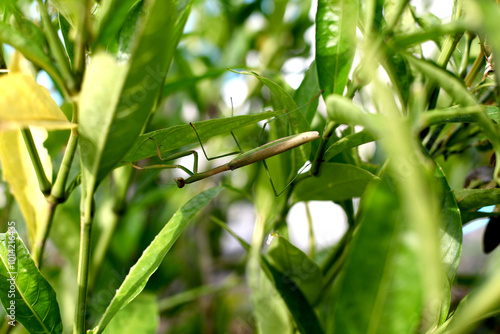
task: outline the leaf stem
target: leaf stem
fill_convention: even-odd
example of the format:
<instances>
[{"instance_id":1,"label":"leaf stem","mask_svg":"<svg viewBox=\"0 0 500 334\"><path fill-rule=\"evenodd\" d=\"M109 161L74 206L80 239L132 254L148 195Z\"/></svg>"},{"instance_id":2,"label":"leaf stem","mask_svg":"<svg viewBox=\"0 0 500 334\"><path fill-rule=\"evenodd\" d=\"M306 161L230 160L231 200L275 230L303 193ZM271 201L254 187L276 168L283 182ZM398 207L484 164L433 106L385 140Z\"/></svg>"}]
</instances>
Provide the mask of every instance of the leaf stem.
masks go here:
<instances>
[{"instance_id":1,"label":"leaf stem","mask_svg":"<svg viewBox=\"0 0 500 334\"><path fill-rule=\"evenodd\" d=\"M41 192L46 196L51 193L51 183L48 179L46 175L35 144L33 137L29 128L21 130L26 146L35 170Z\"/></svg>"},{"instance_id":2,"label":"leaf stem","mask_svg":"<svg viewBox=\"0 0 500 334\"><path fill-rule=\"evenodd\" d=\"M65 201L68 195L65 191L65 188L72 162L75 154L77 141L77 136L72 132L69 139L58 174L55 181L50 194L47 198L48 208L45 221L41 224L40 229L37 233L33 255L34 260L38 267L41 268L43 260L43 255L46 242L48 238L57 205Z\"/></svg>"},{"instance_id":3,"label":"leaf stem","mask_svg":"<svg viewBox=\"0 0 500 334\"><path fill-rule=\"evenodd\" d=\"M58 65L69 91L73 93L75 92L76 85L74 76L73 75L61 41L54 28L51 22L47 8L42 0L37 0L40 11L44 31L47 38L48 43L52 53Z\"/></svg>"}]
</instances>

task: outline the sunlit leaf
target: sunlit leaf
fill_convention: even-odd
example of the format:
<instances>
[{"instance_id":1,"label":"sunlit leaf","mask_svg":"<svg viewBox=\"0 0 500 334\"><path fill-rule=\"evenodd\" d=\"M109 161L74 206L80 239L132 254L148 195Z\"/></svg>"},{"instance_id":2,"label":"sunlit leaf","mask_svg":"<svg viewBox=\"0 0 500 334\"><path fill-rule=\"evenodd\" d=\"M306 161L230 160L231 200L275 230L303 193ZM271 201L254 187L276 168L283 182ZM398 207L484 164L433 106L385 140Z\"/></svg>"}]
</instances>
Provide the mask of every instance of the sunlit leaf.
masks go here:
<instances>
[{"instance_id":1,"label":"sunlit leaf","mask_svg":"<svg viewBox=\"0 0 500 334\"><path fill-rule=\"evenodd\" d=\"M161 152L163 153L180 148L187 145L198 143L197 135L189 123L175 126L146 133L142 135L138 138L129 152L122 160L126 162L133 162L157 155L157 148L156 143L161 146ZM250 115L246 115L223 118L193 123L202 140L218 135L231 133L230 131L276 116L279 112L271 111ZM151 140L152 137L155 141Z\"/></svg>"},{"instance_id":2,"label":"sunlit leaf","mask_svg":"<svg viewBox=\"0 0 500 334\"><path fill-rule=\"evenodd\" d=\"M0 234L0 299L4 307L14 318L8 319L18 321L31 333L62 333L62 324L60 316L59 308L54 290L41 274L31 258L29 253L22 241L18 236L14 228L7 233ZM12 314L8 308L14 306L14 310ZM14 260L11 256L15 253Z\"/></svg>"},{"instance_id":3,"label":"sunlit leaf","mask_svg":"<svg viewBox=\"0 0 500 334\"><path fill-rule=\"evenodd\" d=\"M159 322L159 314L157 297L155 294L147 293L141 294L123 309L119 311L106 328L106 333L109 334L136 334L134 333L152 334L156 333Z\"/></svg>"},{"instance_id":4,"label":"sunlit leaf","mask_svg":"<svg viewBox=\"0 0 500 334\"><path fill-rule=\"evenodd\" d=\"M8 130L24 128L31 126L43 127L50 130L61 129L68 129L76 127L76 124L69 122L64 114L51 97L49 91L41 85L37 84L33 78L27 75L19 73L13 73L0 77L0 89L1 93L0 108L0 130Z\"/></svg>"},{"instance_id":5,"label":"sunlit leaf","mask_svg":"<svg viewBox=\"0 0 500 334\"><path fill-rule=\"evenodd\" d=\"M85 76L80 97L79 124L81 161L83 166L82 178L86 192L90 194L99 183L122 159L139 135L148 116L154 106L189 13L190 5L178 12L176 1L148 1L145 9L147 13L140 22L135 49L129 62L120 63L112 56L104 52L93 55Z\"/></svg>"},{"instance_id":6,"label":"sunlit leaf","mask_svg":"<svg viewBox=\"0 0 500 334\"><path fill-rule=\"evenodd\" d=\"M3 178L9 185L10 190L16 199L27 225L30 243L33 245L38 228L45 217L47 210L47 202L44 196L40 190L36 174L30 157L20 130L0 131L0 154ZM52 175L52 168L51 161L46 149L42 145L43 141L47 138L47 132L43 129L32 129L32 132L38 152L44 167L46 175Z\"/></svg>"},{"instance_id":7,"label":"sunlit leaf","mask_svg":"<svg viewBox=\"0 0 500 334\"><path fill-rule=\"evenodd\" d=\"M212 188L199 194L193 198L176 212L170 220L155 238L144 252L136 263L130 270L96 327L90 332L95 334L101 333L118 311L131 302L144 288L151 275L155 272L165 256L195 214L209 203L208 202L218 195L222 188Z\"/></svg>"},{"instance_id":8,"label":"sunlit leaf","mask_svg":"<svg viewBox=\"0 0 500 334\"><path fill-rule=\"evenodd\" d=\"M316 18L316 62L318 73L319 84L323 92L325 98L331 94L343 94L353 60L356 47L356 33L358 2L353 0L319 0Z\"/></svg>"}]
</instances>

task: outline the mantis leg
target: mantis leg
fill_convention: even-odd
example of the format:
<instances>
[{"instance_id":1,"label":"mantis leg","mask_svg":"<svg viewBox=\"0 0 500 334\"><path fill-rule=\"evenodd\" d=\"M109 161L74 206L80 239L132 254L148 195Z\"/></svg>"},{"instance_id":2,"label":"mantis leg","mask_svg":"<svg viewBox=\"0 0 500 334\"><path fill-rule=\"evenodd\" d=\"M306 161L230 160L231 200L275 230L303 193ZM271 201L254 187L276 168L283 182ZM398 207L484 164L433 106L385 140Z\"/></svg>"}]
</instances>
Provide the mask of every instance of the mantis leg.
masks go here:
<instances>
[{"instance_id":1,"label":"mantis leg","mask_svg":"<svg viewBox=\"0 0 500 334\"><path fill-rule=\"evenodd\" d=\"M231 134L235 142L238 147L238 151L235 151L217 156L213 157L208 157L208 156L204 148L203 144L199 135L193 123L190 123L190 125L193 129L200 144L202 150L206 159L210 161L216 159L233 155L243 153L243 151L233 132L231 130Z\"/></svg>"},{"instance_id":2,"label":"mantis leg","mask_svg":"<svg viewBox=\"0 0 500 334\"><path fill-rule=\"evenodd\" d=\"M145 169L172 169L177 168L182 170L191 176L198 173L198 156L197 151L193 150L182 152L175 153L164 158L161 153L160 146L154 138L149 138L154 141L157 147L157 154L160 160L165 161L175 160L176 159L191 155L193 155L194 158L193 171L188 170L187 168L181 165L170 165L160 164L145 166L140 166L133 164L135 163L130 163L132 167L142 170Z\"/></svg>"}]
</instances>

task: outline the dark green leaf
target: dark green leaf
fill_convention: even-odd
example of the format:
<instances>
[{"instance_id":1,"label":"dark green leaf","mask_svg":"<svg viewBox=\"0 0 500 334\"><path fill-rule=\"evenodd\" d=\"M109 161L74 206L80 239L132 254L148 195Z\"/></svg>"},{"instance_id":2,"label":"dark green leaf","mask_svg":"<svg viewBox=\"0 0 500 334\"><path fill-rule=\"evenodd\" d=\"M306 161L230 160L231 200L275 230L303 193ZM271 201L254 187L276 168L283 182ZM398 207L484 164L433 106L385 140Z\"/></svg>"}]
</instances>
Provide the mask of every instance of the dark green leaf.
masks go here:
<instances>
[{"instance_id":1,"label":"dark green leaf","mask_svg":"<svg viewBox=\"0 0 500 334\"><path fill-rule=\"evenodd\" d=\"M319 99L315 99L320 92L317 70L315 61L313 61L309 68L306 72L303 80L293 96L295 101L298 106L304 106L301 110L305 118L310 125L316 113L317 108L319 103Z\"/></svg>"},{"instance_id":2,"label":"dark green leaf","mask_svg":"<svg viewBox=\"0 0 500 334\"><path fill-rule=\"evenodd\" d=\"M389 187L387 181L370 185L362 199L358 221L359 227L352 239L342 271L334 288L335 292L332 298L333 307L331 321L328 328L330 333L382 333L387 334L416 333L421 320L420 316L422 308L422 295L419 270L415 264L418 255L409 225L400 209L401 205L394 190Z\"/></svg>"},{"instance_id":3,"label":"dark green leaf","mask_svg":"<svg viewBox=\"0 0 500 334\"><path fill-rule=\"evenodd\" d=\"M71 27L69 23L64 17L63 15L59 14L58 16L60 29L64 40L64 43L66 52L71 64L73 63L74 57L74 44L72 40L70 39L69 35Z\"/></svg>"},{"instance_id":4,"label":"dark green leaf","mask_svg":"<svg viewBox=\"0 0 500 334\"><path fill-rule=\"evenodd\" d=\"M121 285L107 309L101 318L98 325L90 332L95 334L101 333L116 313L132 301L144 288L151 275L155 272L165 256L195 214L209 203L208 202L218 195L222 188L212 188L199 194L193 198L181 208L179 209L146 249L136 263L130 270L124 281Z\"/></svg>"},{"instance_id":5,"label":"dark green leaf","mask_svg":"<svg viewBox=\"0 0 500 334\"><path fill-rule=\"evenodd\" d=\"M491 189L464 189L452 190L457 202L460 209L465 211L471 209L475 209L491 205L495 205L500 203L500 189L496 188Z\"/></svg>"},{"instance_id":6,"label":"dark green leaf","mask_svg":"<svg viewBox=\"0 0 500 334\"><path fill-rule=\"evenodd\" d=\"M319 177L310 177L298 183L294 190L294 198L295 202L302 201L320 200L327 201L339 201L361 196L369 183L374 180L379 178L361 168L352 165L336 163L324 163L322 165Z\"/></svg>"},{"instance_id":7,"label":"dark green leaf","mask_svg":"<svg viewBox=\"0 0 500 334\"><path fill-rule=\"evenodd\" d=\"M164 129L154 131L141 135L137 140L129 152L122 160L126 162L133 162L157 155L157 147L154 141L149 138L154 138L157 143L161 146L162 153L177 149L190 144L198 143L197 137L190 124L185 124L174 126ZM207 139L211 137L227 133L233 130L276 116L279 113L275 111L268 111L257 114L237 116L198 122L194 123L197 131L202 139Z\"/></svg>"},{"instance_id":8,"label":"dark green leaf","mask_svg":"<svg viewBox=\"0 0 500 334\"><path fill-rule=\"evenodd\" d=\"M294 282L292 278L281 272L270 263L265 257L261 257L261 267L265 274L273 283L283 299L297 324L301 333L320 334L324 332L312 307L304 296L299 288ZM238 240L243 247L248 251L250 250L250 245L240 238L225 224L217 220L214 220L216 223L227 231Z\"/></svg>"},{"instance_id":9,"label":"dark green leaf","mask_svg":"<svg viewBox=\"0 0 500 334\"><path fill-rule=\"evenodd\" d=\"M275 235L268 250L266 257L270 265L290 278L301 291L307 299L311 305L314 305L320 294L322 285L322 276L320 268L303 252L292 244L287 240L279 235Z\"/></svg>"},{"instance_id":10,"label":"dark green leaf","mask_svg":"<svg viewBox=\"0 0 500 334\"><path fill-rule=\"evenodd\" d=\"M103 46L105 46L117 35L128 16L127 14L131 9L139 0L112 0L104 2L103 8L101 9L103 13L102 18L99 23L98 34L96 44Z\"/></svg>"},{"instance_id":11,"label":"dark green leaf","mask_svg":"<svg viewBox=\"0 0 500 334\"><path fill-rule=\"evenodd\" d=\"M367 131L363 129L362 131L348 135L348 136L340 138L340 139L332 144L326 151L324 156L324 160L328 161L337 155L344 151L358 146L375 140L374 136Z\"/></svg>"},{"instance_id":12,"label":"dark green leaf","mask_svg":"<svg viewBox=\"0 0 500 334\"><path fill-rule=\"evenodd\" d=\"M356 47L356 31L358 2L353 0L319 0L316 18L316 57L319 85L323 91L323 95L325 98L331 94L343 94L353 60Z\"/></svg>"},{"instance_id":13,"label":"dark green leaf","mask_svg":"<svg viewBox=\"0 0 500 334\"><path fill-rule=\"evenodd\" d=\"M0 271L0 299L8 314L15 316L8 319L18 321L31 333L62 333L62 325L59 308L54 290L41 274L31 258L24 244L15 231L15 228L6 233L0 233L0 256L1 260Z\"/></svg>"}]
</instances>

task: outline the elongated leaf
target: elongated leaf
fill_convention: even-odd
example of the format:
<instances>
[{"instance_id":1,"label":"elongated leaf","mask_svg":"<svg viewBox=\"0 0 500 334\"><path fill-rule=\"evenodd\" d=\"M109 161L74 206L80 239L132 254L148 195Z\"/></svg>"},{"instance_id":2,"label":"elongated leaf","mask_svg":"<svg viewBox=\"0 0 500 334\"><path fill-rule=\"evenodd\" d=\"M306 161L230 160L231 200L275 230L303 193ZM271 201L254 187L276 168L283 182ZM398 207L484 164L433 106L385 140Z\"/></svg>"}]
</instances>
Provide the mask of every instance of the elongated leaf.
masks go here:
<instances>
[{"instance_id":1,"label":"elongated leaf","mask_svg":"<svg viewBox=\"0 0 500 334\"><path fill-rule=\"evenodd\" d=\"M280 86L274 82L254 72L243 71L238 73L254 76L262 83L269 88L276 97L278 101L284 108L284 116L272 126L271 137L272 140L293 134L301 133L309 130L310 127L302 112L301 113L293 98ZM292 150L266 160L266 163L269 168L269 174L278 192L283 189L291 179L305 163L309 158L309 154L311 150L311 144L307 143Z\"/></svg>"},{"instance_id":2,"label":"elongated leaf","mask_svg":"<svg viewBox=\"0 0 500 334\"><path fill-rule=\"evenodd\" d=\"M473 333L472 329L477 325L479 321L488 317L496 315L500 312L500 295L497 293L500 289L500 252L495 252L488 262L488 269L485 276L474 290L462 300L450 320L446 323L447 327L446 333L460 334L464 333Z\"/></svg>"},{"instance_id":3,"label":"elongated leaf","mask_svg":"<svg viewBox=\"0 0 500 334\"><path fill-rule=\"evenodd\" d=\"M381 333L388 334L415 333L420 323L420 315L422 308L421 286L418 269L416 265L417 250L413 241L411 228L400 209L401 205L394 191L384 181L372 185L363 197L360 209L359 227L353 238L332 299L334 309L328 329L330 333Z\"/></svg>"},{"instance_id":4,"label":"elongated leaf","mask_svg":"<svg viewBox=\"0 0 500 334\"><path fill-rule=\"evenodd\" d=\"M307 257L307 255L284 238L276 234L271 242L271 244L266 256L269 264L290 278L297 286L312 306L318 298L321 291L322 283L322 276L320 268L312 260Z\"/></svg>"},{"instance_id":5,"label":"elongated leaf","mask_svg":"<svg viewBox=\"0 0 500 334\"><path fill-rule=\"evenodd\" d=\"M184 124L182 125L174 126L164 129L154 131L141 135L136 141L133 146L123 160L126 162L133 162L153 156L157 155L157 147L154 141L149 138L154 138L157 143L161 146L162 153L177 149L190 144L199 143L194 131L190 124ZM229 132L247 125L254 124L262 120L276 116L279 112L271 111L256 114L237 116L198 122L193 123L202 140L215 136Z\"/></svg>"},{"instance_id":6,"label":"elongated leaf","mask_svg":"<svg viewBox=\"0 0 500 334\"><path fill-rule=\"evenodd\" d=\"M25 246L12 225L12 229L9 227L9 233L0 233L0 299L8 314L13 315L8 319L18 321L31 333L62 333L62 324L59 309L54 290L41 274L31 258Z\"/></svg>"},{"instance_id":7,"label":"elongated leaf","mask_svg":"<svg viewBox=\"0 0 500 334\"><path fill-rule=\"evenodd\" d=\"M313 61L308 69L305 74L304 78L301 83L299 87L296 91L293 97L297 105L304 106L301 110L305 118L309 124L311 124L317 109L319 103L319 99L312 101L320 92L317 70L315 61Z\"/></svg>"},{"instance_id":8,"label":"elongated leaf","mask_svg":"<svg viewBox=\"0 0 500 334\"><path fill-rule=\"evenodd\" d=\"M405 53L401 53L410 64L414 66L425 75L429 78L439 83L440 87L446 91L455 101L465 106L473 106L477 104L475 97L471 93L464 84L463 82L449 72L438 66L429 62L415 58L414 56Z\"/></svg>"},{"instance_id":9,"label":"elongated leaf","mask_svg":"<svg viewBox=\"0 0 500 334\"><path fill-rule=\"evenodd\" d=\"M70 38L70 32L71 26L69 22L67 21L63 15L59 14L58 16L59 26L64 41L65 49L67 55L70 63L72 64L74 59L74 44L72 40Z\"/></svg>"},{"instance_id":10,"label":"elongated leaf","mask_svg":"<svg viewBox=\"0 0 500 334\"><path fill-rule=\"evenodd\" d=\"M296 323L301 333L320 334L324 332L312 307L292 279L292 278L281 272L270 263L265 257L261 256L260 259L262 269L268 278L273 282L276 289L280 294L282 299L286 304ZM227 231L248 251L251 249L249 244L239 237L226 225L216 220L216 223Z\"/></svg>"},{"instance_id":11,"label":"elongated leaf","mask_svg":"<svg viewBox=\"0 0 500 334\"><path fill-rule=\"evenodd\" d=\"M101 333L117 312L131 302L144 288L149 278L156 270L161 263L164 257L170 249L187 225L191 218L211 200L218 195L222 188L211 188L197 195L177 211L144 252L136 263L130 270L124 281L119 288L110 304L101 318L98 324L91 332L95 334Z\"/></svg>"},{"instance_id":12,"label":"elongated leaf","mask_svg":"<svg viewBox=\"0 0 500 334\"><path fill-rule=\"evenodd\" d=\"M34 43L28 38L7 24L0 22L0 41L10 45L23 54L26 58L46 71L54 80L57 84L62 86L63 82L57 69L51 60L38 45Z\"/></svg>"},{"instance_id":13,"label":"elongated leaf","mask_svg":"<svg viewBox=\"0 0 500 334\"><path fill-rule=\"evenodd\" d=\"M104 5L102 9L103 13L99 22L98 33L96 44L103 46L107 45L113 37L117 36L120 29L127 18L127 14L132 7L139 0L112 0L110 1L104 2Z\"/></svg>"},{"instance_id":14,"label":"elongated leaf","mask_svg":"<svg viewBox=\"0 0 500 334\"><path fill-rule=\"evenodd\" d=\"M374 136L367 131L363 129L362 131L349 135L345 137L341 138L330 146L326 151L324 156L324 160L327 161L344 151L358 146L375 140Z\"/></svg>"},{"instance_id":15,"label":"elongated leaf","mask_svg":"<svg viewBox=\"0 0 500 334\"><path fill-rule=\"evenodd\" d=\"M463 189L453 190L453 193L457 201L460 210L464 210L475 209L486 206L500 204L500 189L496 188L492 189Z\"/></svg>"},{"instance_id":16,"label":"elongated leaf","mask_svg":"<svg viewBox=\"0 0 500 334\"><path fill-rule=\"evenodd\" d=\"M178 13L176 1L150 0L145 5L146 16L141 20L135 50L129 63L121 65L111 55L104 53L94 55L84 78L80 100L79 121L81 162L83 166L82 177L87 192L92 193L95 187L120 161L133 144L140 132L157 98L188 15L190 6Z\"/></svg>"},{"instance_id":17,"label":"elongated leaf","mask_svg":"<svg viewBox=\"0 0 500 334\"><path fill-rule=\"evenodd\" d=\"M325 98L331 94L343 94L353 60L356 47L356 30L358 2L354 0L319 0L316 18L316 56L319 84L323 92Z\"/></svg>"},{"instance_id":18,"label":"elongated leaf","mask_svg":"<svg viewBox=\"0 0 500 334\"><path fill-rule=\"evenodd\" d=\"M440 166L438 164L436 171L437 180L441 183L443 192L442 201L442 213L444 226L442 226L441 233L441 250L445 271L447 275L450 286L452 285L460 259L462 247L462 222L459 208L445 176Z\"/></svg>"},{"instance_id":19,"label":"elongated leaf","mask_svg":"<svg viewBox=\"0 0 500 334\"><path fill-rule=\"evenodd\" d=\"M76 124L69 122L64 114L51 97L49 91L44 87L36 83L34 79L27 75L19 73L11 73L11 74L0 77L0 90L2 93L2 98L0 101L0 130L9 130L25 128L29 126L34 126L43 127L47 129L70 129L76 127Z\"/></svg>"},{"instance_id":20,"label":"elongated leaf","mask_svg":"<svg viewBox=\"0 0 500 334\"><path fill-rule=\"evenodd\" d=\"M144 293L140 295L124 308L118 312L106 328L106 333L111 334L133 334L137 333L148 334L154 334L156 331L159 324L159 314L157 296L150 293Z\"/></svg>"},{"instance_id":21,"label":"elongated leaf","mask_svg":"<svg viewBox=\"0 0 500 334\"><path fill-rule=\"evenodd\" d=\"M310 177L298 183L294 190L294 198L295 202L302 201L320 200L327 201L339 201L349 199L355 197L361 197L367 185L373 180L379 179L376 176L358 167L346 164L334 163L323 163L319 177Z\"/></svg>"},{"instance_id":22,"label":"elongated leaf","mask_svg":"<svg viewBox=\"0 0 500 334\"><path fill-rule=\"evenodd\" d=\"M28 231L30 244L33 245L39 226L45 217L47 210L47 202L39 187L35 171L20 130L0 131L0 161L2 165L2 175L4 180L9 184L10 190L14 196L20 208L26 223ZM47 151L42 144L47 137L47 132L43 129L33 129L32 133L36 144L37 150L41 159L46 175L52 175L52 166L50 158Z\"/></svg>"}]
</instances>

